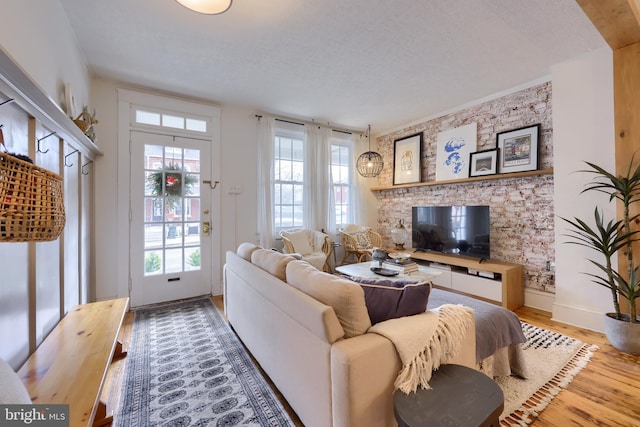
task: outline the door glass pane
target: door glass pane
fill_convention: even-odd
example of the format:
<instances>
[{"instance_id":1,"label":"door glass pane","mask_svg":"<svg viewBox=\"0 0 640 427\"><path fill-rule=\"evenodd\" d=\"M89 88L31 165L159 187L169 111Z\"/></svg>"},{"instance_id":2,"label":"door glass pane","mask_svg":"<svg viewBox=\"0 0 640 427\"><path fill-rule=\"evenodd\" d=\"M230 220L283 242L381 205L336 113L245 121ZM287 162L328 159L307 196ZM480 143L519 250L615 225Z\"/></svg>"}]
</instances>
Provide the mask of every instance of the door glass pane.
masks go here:
<instances>
[{"instance_id":1,"label":"door glass pane","mask_svg":"<svg viewBox=\"0 0 640 427\"><path fill-rule=\"evenodd\" d=\"M185 271L200 270L200 247L191 247L189 248L185 248Z\"/></svg>"},{"instance_id":2,"label":"door glass pane","mask_svg":"<svg viewBox=\"0 0 640 427\"><path fill-rule=\"evenodd\" d=\"M165 273L175 273L182 272L183 270L182 256L183 250L182 248L178 248L174 249L165 249L166 258L165 269Z\"/></svg>"},{"instance_id":3,"label":"door glass pane","mask_svg":"<svg viewBox=\"0 0 640 427\"><path fill-rule=\"evenodd\" d=\"M163 262L163 252L158 250L154 251L145 251L145 276L162 274L163 272L162 266Z\"/></svg>"},{"instance_id":4,"label":"door glass pane","mask_svg":"<svg viewBox=\"0 0 640 427\"><path fill-rule=\"evenodd\" d=\"M145 145L144 156L145 179L144 222L145 276L200 270L200 230L201 226L200 179L200 150L154 145Z\"/></svg>"},{"instance_id":5,"label":"door glass pane","mask_svg":"<svg viewBox=\"0 0 640 427\"><path fill-rule=\"evenodd\" d=\"M145 249L162 249L163 245L163 226L156 224L145 224Z\"/></svg>"}]
</instances>

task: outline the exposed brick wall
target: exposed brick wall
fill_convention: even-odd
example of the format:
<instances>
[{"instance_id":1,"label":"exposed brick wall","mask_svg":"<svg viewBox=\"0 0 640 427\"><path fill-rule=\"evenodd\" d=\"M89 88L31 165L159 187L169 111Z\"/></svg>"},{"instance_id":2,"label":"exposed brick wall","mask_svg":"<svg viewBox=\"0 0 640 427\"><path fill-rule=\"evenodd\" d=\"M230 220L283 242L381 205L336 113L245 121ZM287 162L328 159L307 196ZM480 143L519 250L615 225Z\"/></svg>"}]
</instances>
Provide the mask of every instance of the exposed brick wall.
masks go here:
<instances>
[{"instance_id":1,"label":"exposed brick wall","mask_svg":"<svg viewBox=\"0 0 640 427\"><path fill-rule=\"evenodd\" d=\"M525 266L525 287L555 293L554 273L546 271L546 261L555 259L554 232L553 175L544 175L522 178L510 178L445 185L438 185L378 191L374 192L380 204L378 214L378 231L382 234L386 245L391 245L390 230L400 218L410 227L412 206L441 205L489 205L491 212L491 258L521 264ZM438 132L476 122L478 127L477 151L496 147L496 133L541 123L541 139L539 147L539 169L553 168L553 140L551 83L548 82L389 134L378 138L378 149L386 163L378 181L379 186L391 186L393 181L393 149L395 139L423 132L422 181L435 181L436 140Z\"/></svg>"}]
</instances>

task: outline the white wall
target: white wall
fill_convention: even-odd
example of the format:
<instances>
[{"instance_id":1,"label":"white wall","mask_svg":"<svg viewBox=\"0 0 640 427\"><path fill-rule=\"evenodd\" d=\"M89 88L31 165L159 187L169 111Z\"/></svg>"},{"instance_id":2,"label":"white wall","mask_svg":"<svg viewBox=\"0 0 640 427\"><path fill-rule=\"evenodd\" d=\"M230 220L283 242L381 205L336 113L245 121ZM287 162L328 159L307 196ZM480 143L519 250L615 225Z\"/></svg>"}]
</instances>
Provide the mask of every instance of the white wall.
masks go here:
<instances>
[{"instance_id":1,"label":"white wall","mask_svg":"<svg viewBox=\"0 0 640 427\"><path fill-rule=\"evenodd\" d=\"M2 0L2 23L0 27L0 44L2 48L59 106L64 107L64 88L66 83L70 83L79 108L90 103L89 74L86 66L86 62L77 45L75 34L71 32L65 12L58 1L44 0Z\"/></svg>"},{"instance_id":2,"label":"white wall","mask_svg":"<svg viewBox=\"0 0 640 427\"><path fill-rule=\"evenodd\" d=\"M2 274L2 291L0 297L0 340L3 344L0 350L0 357L7 360L15 368L20 366L29 353L30 330L35 337L34 345L41 341L60 318L61 279L64 275L64 288L67 296L73 296L71 289L78 288L78 274L61 275L61 269L65 261L59 240L33 244L0 242L0 270ZM0 26L0 47L48 97L62 107L65 84L70 82L80 106L89 103L89 75L82 56L77 46L75 36L70 31L64 11L57 1L43 0L3 0L2 5L3 22ZM44 148L51 150L46 154L33 155L35 138L40 138L52 131L36 122L34 135L28 135L27 129L29 117L35 111L23 111L15 103L4 106L0 114L9 150L26 154L30 151L37 164L58 173L71 173L61 165L59 153L61 146L59 139L52 137L43 141ZM67 228L78 224L78 219L86 214L86 205L72 204L66 208ZM78 252L80 240L69 235L65 241L71 253ZM66 190L78 189L78 180L65 179ZM30 312L29 301L35 301L35 312ZM70 305L79 302L77 298L65 300ZM74 140L66 143L75 144L79 141Z\"/></svg>"},{"instance_id":3,"label":"white wall","mask_svg":"<svg viewBox=\"0 0 640 427\"><path fill-rule=\"evenodd\" d=\"M604 313L612 311L613 307L609 290L593 283L581 272L595 272L594 268L585 258L596 255L593 251L576 245L563 243L567 241L565 223L557 217L589 219L593 217L594 202L604 208L606 218L615 218L615 205L607 203L608 197L591 194L579 194L590 179L590 174L574 172L585 168L584 161L593 162L611 171L615 169L613 82L613 66L612 53L609 48L604 48L554 66L552 70L553 97L555 209L556 219L555 233L556 245L556 299L553 309L553 319L597 331L604 331Z\"/></svg>"}]
</instances>

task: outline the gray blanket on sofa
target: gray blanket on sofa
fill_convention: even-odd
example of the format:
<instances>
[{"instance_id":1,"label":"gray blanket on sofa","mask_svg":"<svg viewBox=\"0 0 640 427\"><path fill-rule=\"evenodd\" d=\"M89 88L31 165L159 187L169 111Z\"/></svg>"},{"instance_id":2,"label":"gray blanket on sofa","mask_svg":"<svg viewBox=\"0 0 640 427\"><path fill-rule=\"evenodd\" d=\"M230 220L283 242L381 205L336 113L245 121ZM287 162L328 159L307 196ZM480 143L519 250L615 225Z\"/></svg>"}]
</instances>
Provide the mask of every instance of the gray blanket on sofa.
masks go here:
<instances>
[{"instance_id":1,"label":"gray blanket on sofa","mask_svg":"<svg viewBox=\"0 0 640 427\"><path fill-rule=\"evenodd\" d=\"M432 309L445 304L460 304L473 308L476 321L476 359L478 363L489 356L493 355L498 350L508 345L526 342L518 316L513 312L502 307L469 297L444 290L433 288L429 297L427 309Z\"/></svg>"}]
</instances>

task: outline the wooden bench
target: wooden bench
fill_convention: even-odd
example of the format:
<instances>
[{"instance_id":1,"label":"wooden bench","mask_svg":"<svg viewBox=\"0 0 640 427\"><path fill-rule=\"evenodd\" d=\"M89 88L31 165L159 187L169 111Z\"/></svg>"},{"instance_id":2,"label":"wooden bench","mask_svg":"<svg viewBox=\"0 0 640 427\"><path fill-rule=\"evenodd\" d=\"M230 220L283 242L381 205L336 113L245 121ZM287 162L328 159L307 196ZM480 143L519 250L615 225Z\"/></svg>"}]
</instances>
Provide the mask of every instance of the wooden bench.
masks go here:
<instances>
[{"instance_id":1,"label":"wooden bench","mask_svg":"<svg viewBox=\"0 0 640 427\"><path fill-rule=\"evenodd\" d=\"M129 307L129 298L123 298L74 306L56 326L19 370L18 374L24 383L34 404L69 404L69 412L70 426L97 426L111 423L113 416L107 414L106 404L100 400L101 391L111 362L126 355L118 338L123 319Z\"/></svg>"}]
</instances>

